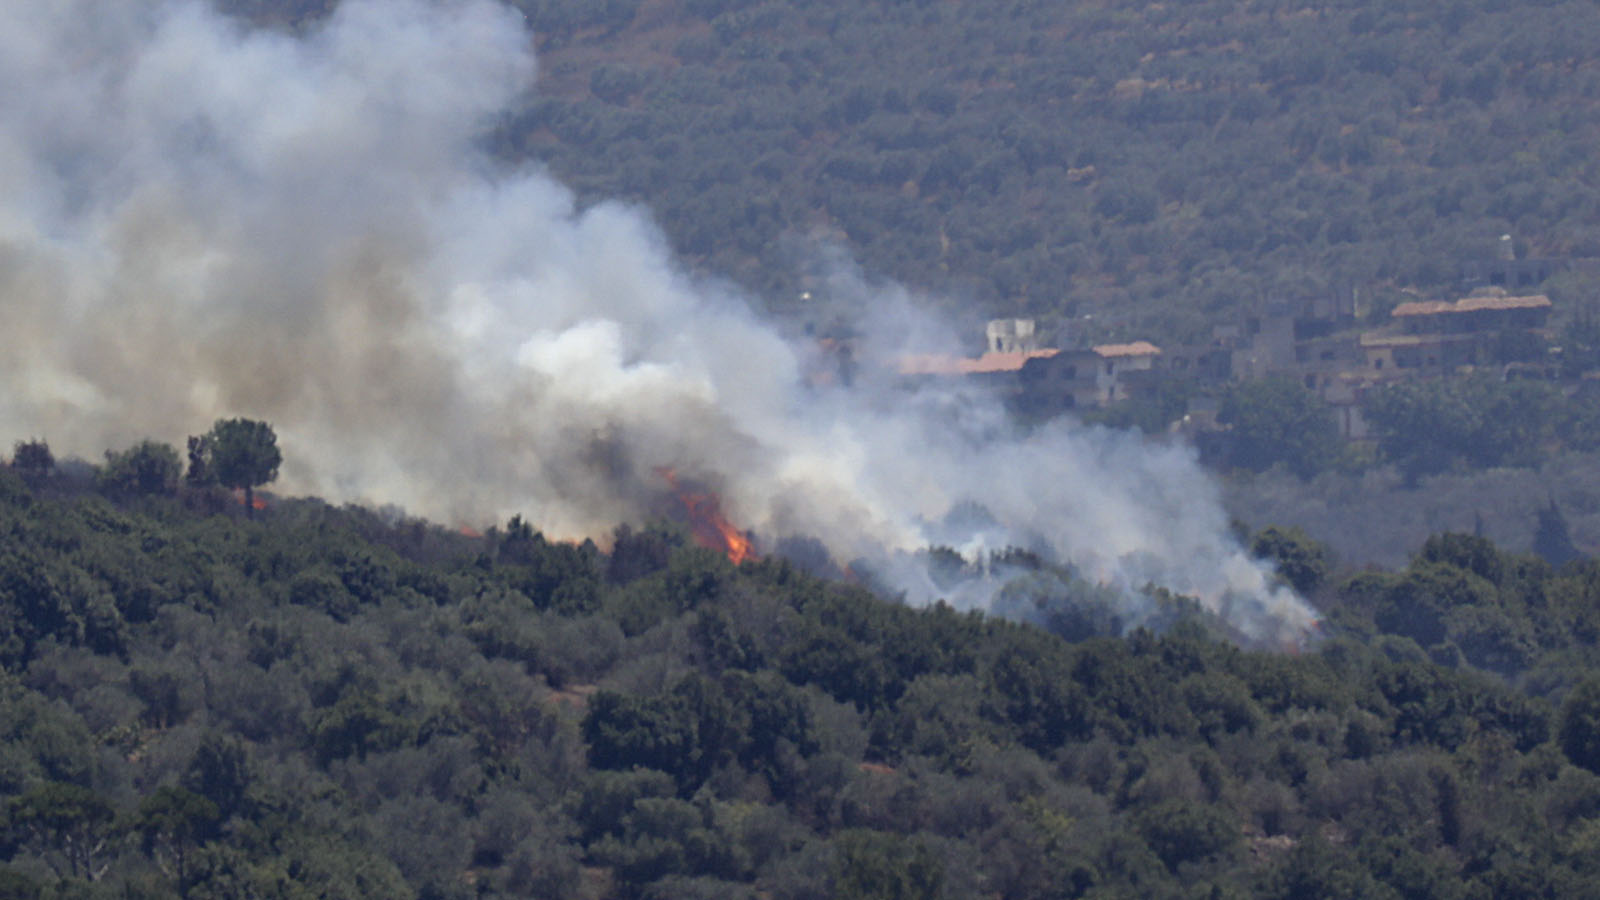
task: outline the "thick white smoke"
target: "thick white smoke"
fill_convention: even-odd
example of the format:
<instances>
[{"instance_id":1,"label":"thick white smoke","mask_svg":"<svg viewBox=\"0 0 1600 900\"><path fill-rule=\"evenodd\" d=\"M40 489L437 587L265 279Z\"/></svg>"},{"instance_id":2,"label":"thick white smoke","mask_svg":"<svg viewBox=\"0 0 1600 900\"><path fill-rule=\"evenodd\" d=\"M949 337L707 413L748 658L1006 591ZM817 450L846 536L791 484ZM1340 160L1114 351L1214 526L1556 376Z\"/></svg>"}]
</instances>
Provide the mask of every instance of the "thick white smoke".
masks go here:
<instances>
[{"instance_id":1,"label":"thick white smoke","mask_svg":"<svg viewBox=\"0 0 1600 900\"><path fill-rule=\"evenodd\" d=\"M0 326L0 431L91 458L149 436L178 443L224 414L265 418L277 428L287 457L281 487L336 499L393 502L436 519L483 523L520 512L554 536L599 536L658 507L663 466L719 488L730 517L766 538L812 534L843 559L923 546L952 505L978 501L995 521L952 541L973 550L1017 541L1043 547L1101 581L1136 588L1152 581L1222 608L1252 637L1298 632L1312 614L1233 544L1214 490L1186 451L1062 425L1019 437L982 402L908 396L870 384L854 390L809 388L800 354L732 292L680 272L645 215L617 204L576 211L571 193L537 170L504 171L476 143L533 82L535 63L520 15L489 0L346 0L329 20L302 37L249 29L194 1L7 0L0 16ZM925 335L932 330L901 293L861 288L871 336Z\"/></svg>"}]
</instances>

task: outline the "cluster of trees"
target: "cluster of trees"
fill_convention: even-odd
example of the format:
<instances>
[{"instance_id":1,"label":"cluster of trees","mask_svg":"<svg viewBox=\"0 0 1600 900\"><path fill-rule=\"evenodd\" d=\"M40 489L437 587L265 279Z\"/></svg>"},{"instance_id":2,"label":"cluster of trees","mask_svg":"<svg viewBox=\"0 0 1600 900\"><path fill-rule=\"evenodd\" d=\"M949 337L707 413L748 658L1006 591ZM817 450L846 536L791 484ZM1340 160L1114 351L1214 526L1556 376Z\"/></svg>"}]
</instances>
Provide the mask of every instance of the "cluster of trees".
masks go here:
<instances>
[{"instance_id":1,"label":"cluster of trees","mask_svg":"<svg viewBox=\"0 0 1600 900\"><path fill-rule=\"evenodd\" d=\"M1279 464L1301 478L1308 478L1339 464L1347 455L1330 406L1293 378L1273 377L1238 383L1228 389L1220 404L1217 422L1228 430L1209 445L1221 448L1221 462L1225 465L1258 472Z\"/></svg>"},{"instance_id":2,"label":"cluster of trees","mask_svg":"<svg viewBox=\"0 0 1600 900\"><path fill-rule=\"evenodd\" d=\"M609 548L551 542L519 517L481 537L312 500L279 500L255 517L169 495L171 466L124 466L128 456L172 460L141 445L98 468L163 472L152 491L99 491L58 462L58 475L36 479L19 451L0 483L0 890L5 897L383 897L798 898L1216 896L1585 896L1595 882L1600 821L1600 566L1579 563L1560 570L1465 535L1438 536L1402 572L1339 572L1320 548L1293 530L1265 530L1251 544L1327 612L1321 634L1294 652L1242 649L1196 604L1167 596L1159 629L1121 634L1097 612L1098 589L1049 580L1047 563L1015 551L1002 560L1023 579L1013 596L1044 628L938 606L915 609L772 558L733 565L669 522L616 532ZM967 564L940 550L952 585Z\"/></svg>"},{"instance_id":3,"label":"cluster of trees","mask_svg":"<svg viewBox=\"0 0 1600 900\"><path fill-rule=\"evenodd\" d=\"M240 418L218 420L206 434L189 437L187 472L174 446L146 439L121 451L106 451L104 464L88 473L96 489L109 497L125 500L144 496L177 496L181 484L200 492L219 487L242 492L243 505L247 512L255 508L254 489L276 480L282 457L276 443L276 434L268 423ZM47 484L57 464L46 440L31 439L15 443L11 468L35 486Z\"/></svg>"},{"instance_id":4,"label":"cluster of trees","mask_svg":"<svg viewBox=\"0 0 1600 900\"><path fill-rule=\"evenodd\" d=\"M539 95L497 135L501 153L544 162L586 199L629 198L652 208L675 246L698 266L742 280L782 311L806 317L795 244L823 233L843 242L870 270L931 291L970 317L1031 314L1049 325L1091 312L1075 329L1168 340L1192 337L1264 299L1321 296L1350 285L1441 288L1453 282L1460 257L1488 254L1500 233L1514 233L1524 254L1600 256L1600 196L1592 176L1598 66L1588 49L1600 29L1600 11L1584 3L1330 3L1308 11L1278 5L1008 2L1003 11L942 2L683 0L656 5L521 0L542 54Z\"/></svg>"},{"instance_id":5,"label":"cluster of trees","mask_svg":"<svg viewBox=\"0 0 1600 900\"><path fill-rule=\"evenodd\" d=\"M1565 404L1557 388L1545 382L1503 380L1481 375L1475 377L1392 383L1372 393L1362 410L1377 435L1379 452L1398 467L1407 483L1414 485L1423 476L1446 471L1458 465L1481 467L1534 464L1550 451L1559 437L1566 437L1572 449L1595 449L1594 437L1587 433L1596 425L1594 403Z\"/></svg>"},{"instance_id":6,"label":"cluster of trees","mask_svg":"<svg viewBox=\"0 0 1600 900\"><path fill-rule=\"evenodd\" d=\"M1356 471L1375 465L1393 465L1407 486L1416 487L1423 477L1452 471L1536 466L1564 453L1600 451L1600 393L1582 385L1572 392L1550 381L1505 379L1482 372L1467 376L1393 382L1370 390L1359 408L1373 439L1373 451L1364 451L1348 445L1340 435L1331 406L1291 377L1275 377L1246 381L1229 386L1220 396L1217 420L1224 431L1201 437L1202 456L1221 468L1259 472L1279 465L1305 480L1328 471ZM1162 431L1171 420L1170 392L1130 401L1125 411L1110 410L1100 418Z\"/></svg>"}]
</instances>

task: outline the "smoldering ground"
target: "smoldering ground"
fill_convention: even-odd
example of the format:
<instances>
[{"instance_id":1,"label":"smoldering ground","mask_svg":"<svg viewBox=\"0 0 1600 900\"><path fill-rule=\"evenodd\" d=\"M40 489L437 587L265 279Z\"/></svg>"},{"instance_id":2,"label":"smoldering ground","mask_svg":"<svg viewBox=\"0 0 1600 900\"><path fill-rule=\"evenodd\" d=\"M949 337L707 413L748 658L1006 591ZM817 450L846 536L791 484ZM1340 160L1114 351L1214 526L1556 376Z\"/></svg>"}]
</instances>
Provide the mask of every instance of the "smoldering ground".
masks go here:
<instances>
[{"instance_id":1,"label":"smoldering ground","mask_svg":"<svg viewBox=\"0 0 1600 900\"><path fill-rule=\"evenodd\" d=\"M601 535L656 508L664 466L720 491L728 517L768 539L814 534L840 560L925 546L953 506L978 500L990 515L980 531L939 538L972 551L1016 542L1044 548L1096 581L1131 591L1153 582L1231 613L1243 634L1267 636L1308 626L1312 613L1233 543L1214 489L1186 450L1062 423L1023 435L983 402L911 396L868 378L851 388L809 385L800 352L729 288L683 273L644 212L613 203L579 211L570 192L535 167L506 168L480 149L482 137L533 88L536 66L520 14L489 0L345 0L328 19L300 36L252 29L196 1L134 0L109 6L84 0L10 0L0 17L0 300L2 304L0 423L11 436L45 436L58 451L91 457L149 436L178 443L224 414L272 421L286 453L281 487L342 500L391 502L436 519L483 523L520 513L554 536ZM904 293L841 272L835 294L856 290L868 360L944 332Z\"/></svg>"}]
</instances>

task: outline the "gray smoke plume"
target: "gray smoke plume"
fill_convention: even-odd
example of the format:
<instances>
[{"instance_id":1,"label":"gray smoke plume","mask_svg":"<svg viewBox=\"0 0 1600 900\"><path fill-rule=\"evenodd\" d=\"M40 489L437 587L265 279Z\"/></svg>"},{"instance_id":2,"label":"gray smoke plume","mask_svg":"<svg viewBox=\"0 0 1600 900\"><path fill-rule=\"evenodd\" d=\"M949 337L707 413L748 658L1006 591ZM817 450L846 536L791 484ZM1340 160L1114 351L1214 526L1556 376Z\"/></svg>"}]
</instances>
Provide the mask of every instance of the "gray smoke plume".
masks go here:
<instances>
[{"instance_id":1,"label":"gray smoke plume","mask_svg":"<svg viewBox=\"0 0 1600 900\"><path fill-rule=\"evenodd\" d=\"M538 170L497 165L477 142L531 88L536 68L522 17L491 0L346 0L329 19L301 37L250 29L193 0L7 0L0 16L0 375L0 428L14 437L45 436L59 452L91 457L149 436L179 444L225 414L268 419L278 430L286 461L280 488L349 501L392 502L441 521L484 524L519 512L555 537L599 536L660 506L663 466L718 489L729 517L766 539L814 534L840 559L926 547L952 507L977 502L989 513L981 529L942 539L971 554L1013 543L1041 547L1102 583L1135 590L1151 582L1199 598L1253 638L1301 634L1313 614L1231 541L1216 493L1187 450L1062 424L1023 436L977 396L912 396L864 377L855 389L810 387L805 356L731 290L684 274L644 213L615 203L579 211L570 192ZM902 290L867 285L843 271L833 293L858 292L864 367L941 333ZM907 581L911 599L933 596Z\"/></svg>"}]
</instances>

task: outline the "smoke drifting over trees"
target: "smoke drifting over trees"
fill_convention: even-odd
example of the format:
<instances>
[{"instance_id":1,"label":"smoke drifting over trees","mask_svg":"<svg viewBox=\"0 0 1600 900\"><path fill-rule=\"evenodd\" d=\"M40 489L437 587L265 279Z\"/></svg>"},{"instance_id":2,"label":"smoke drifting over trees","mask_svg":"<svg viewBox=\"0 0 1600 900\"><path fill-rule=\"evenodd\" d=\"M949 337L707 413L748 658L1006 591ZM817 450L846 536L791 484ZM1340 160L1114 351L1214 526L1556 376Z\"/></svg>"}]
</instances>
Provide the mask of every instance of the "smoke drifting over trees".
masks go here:
<instances>
[{"instance_id":1,"label":"smoke drifting over trees","mask_svg":"<svg viewBox=\"0 0 1600 900\"><path fill-rule=\"evenodd\" d=\"M729 517L767 539L814 534L840 559L880 556L941 541L970 552L1016 544L1046 551L1095 579L1135 590L1150 582L1199 597L1254 637L1298 632L1312 615L1230 539L1216 493L1186 450L1059 424L1024 436L972 398L910 397L864 380L851 390L807 386L799 353L728 288L692 278L675 266L645 212L614 204L578 210L569 191L536 170L507 171L479 149L478 139L533 86L535 63L520 15L491 1L350 0L302 37L249 29L200 3L13 1L0 14L0 248L0 292L8 325L0 336L0 424L10 435L47 434L56 451L89 455L148 436L173 440L227 414L270 419L284 446L283 484L336 499L393 501L433 518L480 521L522 512L553 536L599 535L660 508L663 466L718 489ZM841 269L834 276L857 292L864 333L889 338L861 355L882 358L938 330L901 292L873 287ZM936 527L961 502L980 503L993 521L953 533Z\"/></svg>"}]
</instances>

